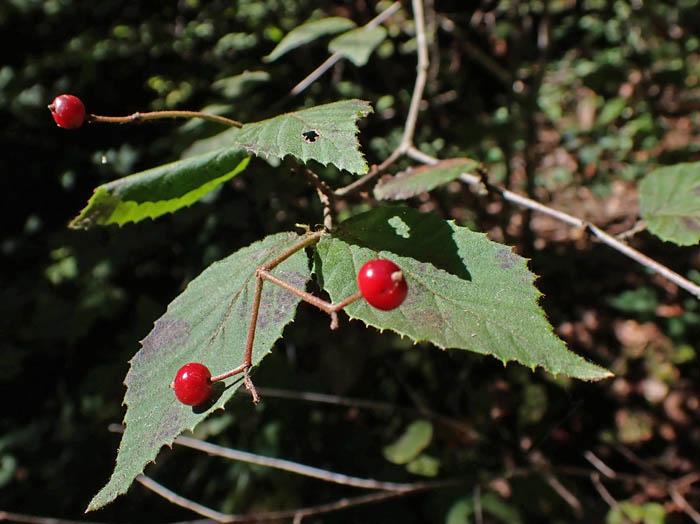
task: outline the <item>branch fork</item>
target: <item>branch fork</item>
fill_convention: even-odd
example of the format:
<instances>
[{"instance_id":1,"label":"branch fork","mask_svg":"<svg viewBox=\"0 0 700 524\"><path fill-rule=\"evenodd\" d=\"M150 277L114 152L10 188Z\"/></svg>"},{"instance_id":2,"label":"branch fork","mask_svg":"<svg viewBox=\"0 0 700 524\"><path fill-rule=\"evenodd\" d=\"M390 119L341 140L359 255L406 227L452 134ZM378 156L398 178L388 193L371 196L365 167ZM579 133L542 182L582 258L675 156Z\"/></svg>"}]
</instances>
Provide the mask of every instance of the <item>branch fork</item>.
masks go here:
<instances>
[{"instance_id":1,"label":"branch fork","mask_svg":"<svg viewBox=\"0 0 700 524\"><path fill-rule=\"evenodd\" d=\"M255 289L248 333L242 364L219 375L213 376L209 381L214 383L243 372L245 386L251 395L254 403L258 403L260 398L250 376L249 372L252 365L252 355L259 311L262 297L263 282L268 281L296 295L306 302L329 314L331 321L330 325L331 329L337 329L338 325L337 313L350 304L362 298L360 291L337 303L331 303L301 289L273 275L271 271L282 262L297 252L318 242L325 232L321 230L313 233L308 233L294 245L281 253L266 264L257 267L255 271Z\"/></svg>"}]
</instances>

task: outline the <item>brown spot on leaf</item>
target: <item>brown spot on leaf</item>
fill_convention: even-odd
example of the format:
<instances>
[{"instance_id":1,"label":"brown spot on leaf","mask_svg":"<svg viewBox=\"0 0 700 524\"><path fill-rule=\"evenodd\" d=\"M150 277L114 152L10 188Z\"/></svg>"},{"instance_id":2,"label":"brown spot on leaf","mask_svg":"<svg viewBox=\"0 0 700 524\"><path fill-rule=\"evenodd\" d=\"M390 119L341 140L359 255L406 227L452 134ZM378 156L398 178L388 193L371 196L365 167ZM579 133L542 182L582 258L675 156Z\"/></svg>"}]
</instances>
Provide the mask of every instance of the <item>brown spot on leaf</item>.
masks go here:
<instances>
[{"instance_id":1,"label":"brown spot on leaf","mask_svg":"<svg viewBox=\"0 0 700 524\"><path fill-rule=\"evenodd\" d=\"M513 267L518 261L518 256L509 248L504 247L498 250L496 254L496 258L499 265L502 270L507 270Z\"/></svg>"},{"instance_id":2,"label":"brown spot on leaf","mask_svg":"<svg viewBox=\"0 0 700 524\"><path fill-rule=\"evenodd\" d=\"M190 325L186 320L169 317L167 314L156 321L153 329L142 342L142 349L136 354L132 360L133 364L150 362L157 358L164 351L170 351L185 344L190 335Z\"/></svg>"},{"instance_id":3,"label":"brown spot on leaf","mask_svg":"<svg viewBox=\"0 0 700 524\"><path fill-rule=\"evenodd\" d=\"M691 218L687 217L683 217L682 220L683 223L686 228L691 230L700 231L700 222Z\"/></svg>"}]
</instances>

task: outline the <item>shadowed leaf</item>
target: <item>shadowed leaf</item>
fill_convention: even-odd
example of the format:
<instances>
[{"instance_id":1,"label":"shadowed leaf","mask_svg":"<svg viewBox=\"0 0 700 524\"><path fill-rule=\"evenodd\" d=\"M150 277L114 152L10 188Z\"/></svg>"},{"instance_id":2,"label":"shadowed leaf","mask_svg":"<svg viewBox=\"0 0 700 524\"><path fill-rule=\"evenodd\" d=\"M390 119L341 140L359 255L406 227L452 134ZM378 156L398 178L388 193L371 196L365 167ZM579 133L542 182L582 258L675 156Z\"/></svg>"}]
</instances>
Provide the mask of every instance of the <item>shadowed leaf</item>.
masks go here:
<instances>
[{"instance_id":1,"label":"shadowed leaf","mask_svg":"<svg viewBox=\"0 0 700 524\"><path fill-rule=\"evenodd\" d=\"M306 23L296 27L285 36L277 45L270 54L263 58L267 62L271 62L293 49L313 41L328 34L333 34L345 31L354 28L356 24L351 20L341 17L330 17Z\"/></svg>"}]
</instances>

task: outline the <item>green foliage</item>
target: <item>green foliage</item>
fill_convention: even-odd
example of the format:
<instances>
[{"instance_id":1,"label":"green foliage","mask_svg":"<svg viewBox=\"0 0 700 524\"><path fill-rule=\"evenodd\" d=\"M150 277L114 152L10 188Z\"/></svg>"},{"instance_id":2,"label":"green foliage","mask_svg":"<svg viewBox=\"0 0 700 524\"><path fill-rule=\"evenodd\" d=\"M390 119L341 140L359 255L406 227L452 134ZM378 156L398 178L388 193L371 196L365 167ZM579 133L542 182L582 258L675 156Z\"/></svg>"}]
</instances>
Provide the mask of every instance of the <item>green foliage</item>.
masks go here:
<instances>
[{"instance_id":1,"label":"green foliage","mask_svg":"<svg viewBox=\"0 0 700 524\"><path fill-rule=\"evenodd\" d=\"M655 503L636 504L632 502L624 501L610 509L606 517L606 524L664 524L666 521L666 511L662 505Z\"/></svg>"},{"instance_id":2,"label":"green foliage","mask_svg":"<svg viewBox=\"0 0 700 524\"><path fill-rule=\"evenodd\" d=\"M657 169L645 176L640 185L640 210L649 230L663 240L673 242L679 245L690 245L700 243L700 162L698 163L684 163Z\"/></svg>"},{"instance_id":3,"label":"green foliage","mask_svg":"<svg viewBox=\"0 0 700 524\"><path fill-rule=\"evenodd\" d=\"M479 167L479 163L470 159L450 159L433 166L422 166L398 173L392 176L386 175L374 186L374 197L380 200L386 199L403 200L427 192L456 179L463 173L467 173Z\"/></svg>"},{"instance_id":4,"label":"green foliage","mask_svg":"<svg viewBox=\"0 0 700 524\"><path fill-rule=\"evenodd\" d=\"M253 164L201 204L126 227L67 232L65 226L97 186L134 171L133 165L154 166L185 154L233 149L235 129L201 142L218 130L210 122L192 121L170 133L169 123L114 127L95 125L64 134L52 124L45 105L58 94L70 91L84 98L91 113L120 114L169 107L205 110L249 122L350 97L372 102L378 115L362 122L360 140L370 164L382 162L399 143L416 71L415 26L408 3L382 23L388 34L361 70L339 64L294 98L288 91L326 58L321 41L261 67L261 60L288 32L308 20L338 14L363 24L392 2L327 4L303 0L137 3L98 0L88 8L77 0L12 0L0 4L0 25L21 52L9 54L0 68L0 136L5 147L3 201L9 213L0 249L8 277L2 287L3 385L9 392L30 391L5 403L0 425L0 508L50 518L79 520L89 496L112 472L115 441L105 428L121 418L122 381L135 344L177 292L209 263L272 233L322 221L315 190L290 173L287 163ZM464 485L321 517L325 523L352 521L419 523L475 522L477 505L488 522L601 522L609 508L586 476L567 475L567 466L582 467L582 451L591 450L617 470L653 483L639 464L661 464L671 486L700 453L692 408L698 382L699 303L580 234L542 218L452 183L447 190L421 194L411 204L457 225L484 232L528 259L552 325L573 350L614 368L617 380L593 385L553 377L463 351L422 351L396 336L366 329L362 322L341 322L338 331L327 331L327 317L305 306L285 332L285 339L256 371L256 385L286 389L290 396L315 392L380 401L388 409L344 408L274 397L271 391L255 409L242 393L196 428L196 436L227 446L380 479L415 481L414 473L466 478ZM652 169L698 160L697 80L700 76L699 2L586 2L487 2L469 4L425 2L432 58L413 145L441 159L470 157L482 161L491 181L596 223L615 235L637 223L636 186ZM149 474L191 499L228 513L310 506L349 495L343 487L176 450L165 453ZM386 463L381 451L418 415L402 411L408 405L437 412L432 447L401 468ZM136 492L105 507L96 520L108 522L180 522L192 516L152 495ZM698 282L696 252L639 234L629 244ZM432 221L423 246L409 256L467 281L471 276L460 258L426 252L432 233L449 246L452 232ZM554 493L528 459L541 455L582 504L582 518ZM616 499L651 506L637 484L611 480L605 483ZM362 194L353 194L338 213L344 220L376 205ZM310 164L334 188L354 181L350 174ZM663 491L654 500L668 509L668 521L683 520ZM637 458L633 464L615 451L628 438ZM418 163L403 157L393 165L402 172ZM620 502L625 522L641 514ZM527 476L502 479L514 466ZM691 490L684 496L696 508L698 495ZM406 234L406 227L394 220L394 230Z\"/></svg>"},{"instance_id":5,"label":"green foliage","mask_svg":"<svg viewBox=\"0 0 700 524\"><path fill-rule=\"evenodd\" d=\"M383 448L383 454L386 459L392 463L401 465L409 463L417 457L430 443L433 437L433 426L428 420L417 420L409 425L401 436L395 442Z\"/></svg>"},{"instance_id":6,"label":"green foliage","mask_svg":"<svg viewBox=\"0 0 700 524\"><path fill-rule=\"evenodd\" d=\"M341 17L329 17L303 24L296 27L283 38L265 59L268 63L274 61L286 53L295 48L306 44L327 35L346 31L355 27L356 24L351 20Z\"/></svg>"},{"instance_id":7,"label":"green foliage","mask_svg":"<svg viewBox=\"0 0 700 524\"><path fill-rule=\"evenodd\" d=\"M246 124L242 128L232 132L234 146L243 148L257 155L282 159L289 154L304 162L314 160L324 165L333 164L339 169L344 169L354 174L364 173L369 169L359 148L356 121L373 111L369 103L359 100L348 100L315 107L281 115L264 121Z\"/></svg>"},{"instance_id":8,"label":"green foliage","mask_svg":"<svg viewBox=\"0 0 700 524\"><path fill-rule=\"evenodd\" d=\"M133 358L125 381L127 390L124 401L127 406L125 421L126 427L120 446L115 469L109 482L91 501L88 510L100 508L128 489L134 479L165 445L170 445L181 432L194 429L196 425L225 404L243 383L240 374L215 385L214 398L206 405L193 408L179 403L168 386L181 366L188 362L202 362L215 374L223 373L242 361L246 343L255 285L255 269L298 241L300 237L293 233L278 233L253 244L212 265L190 283L182 294L175 299L142 343L142 347ZM276 286L267 285L263 289L252 359L254 366L267 355L287 324L293 319L299 298ZM310 276L305 253L301 251L294 254L274 269L273 274L302 289Z\"/></svg>"},{"instance_id":9,"label":"green foliage","mask_svg":"<svg viewBox=\"0 0 700 524\"><path fill-rule=\"evenodd\" d=\"M244 170L250 160L244 151L228 148L167 164L122 178L98 187L88 204L69 225L74 228L89 228L96 225L123 224L130 222L138 222L146 218L155 218L190 205L220 185L229 180Z\"/></svg>"},{"instance_id":10,"label":"green foliage","mask_svg":"<svg viewBox=\"0 0 700 524\"><path fill-rule=\"evenodd\" d=\"M556 337L537 303L540 293L533 285L534 275L527 270L526 261L502 245L488 240L486 236L410 209L411 208L382 208L358 215L344 222L330 236L319 241L316 272L322 284L334 301L339 301L355 292L355 275L366 261L379 256L393 261L402 269L409 288L407 297L401 307L391 311L376 310L363 301L349 305L345 310L351 318L357 318L381 330L389 329L418 341L426 340L442 348L457 348L494 356L505 363L514 360L533 369L539 366L554 374L560 373L586 380L597 380L611 376L608 371L588 362L567 350L563 342Z\"/></svg>"},{"instance_id":11,"label":"green foliage","mask_svg":"<svg viewBox=\"0 0 700 524\"><path fill-rule=\"evenodd\" d=\"M492 492L488 492L480 497L479 504L482 512L495 517L500 522L507 524L519 524L523 521L517 509L509 504ZM466 496L456 501L450 509L445 520L445 524L470 524L474 522L474 516L476 509L476 502L473 496Z\"/></svg>"},{"instance_id":12,"label":"green foliage","mask_svg":"<svg viewBox=\"0 0 700 524\"><path fill-rule=\"evenodd\" d=\"M366 65L371 55L378 46L385 40L387 32L385 28L381 26L374 27L361 27L345 33L333 39L329 44L329 51L333 53L338 53L349 60L355 65L359 67Z\"/></svg>"}]
</instances>

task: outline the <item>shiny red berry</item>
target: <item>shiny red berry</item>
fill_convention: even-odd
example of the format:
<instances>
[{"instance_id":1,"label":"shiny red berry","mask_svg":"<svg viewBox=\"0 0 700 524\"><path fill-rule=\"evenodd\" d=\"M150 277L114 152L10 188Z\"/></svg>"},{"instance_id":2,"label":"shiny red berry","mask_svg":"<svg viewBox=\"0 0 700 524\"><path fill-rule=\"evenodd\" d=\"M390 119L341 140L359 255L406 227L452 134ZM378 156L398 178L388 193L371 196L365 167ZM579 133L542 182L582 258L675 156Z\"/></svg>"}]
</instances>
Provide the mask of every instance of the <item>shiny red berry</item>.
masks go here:
<instances>
[{"instance_id":1,"label":"shiny red berry","mask_svg":"<svg viewBox=\"0 0 700 524\"><path fill-rule=\"evenodd\" d=\"M195 362L186 364L179 369L173 382L171 385L178 400L184 404L192 406L197 406L208 400L212 393L211 373L205 365Z\"/></svg>"},{"instance_id":2,"label":"shiny red berry","mask_svg":"<svg viewBox=\"0 0 700 524\"><path fill-rule=\"evenodd\" d=\"M72 129L80 127L84 122L86 115L85 107L82 101L78 98L72 95L65 94L56 97L48 107L55 121L58 126L67 129Z\"/></svg>"},{"instance_id":3,"label":"shiny red berry","mask_svg":"<svg viewBox=\"0 0 700 524\"><path fill-rule=\"evenodd\" d=\"M370 305L382 310L391 310L396 308L403 302L406 297L408 289L404 276L400 268L394 262L384 259L375 259L364 263L357 276L357 281L360 292Z\"/></svg>"}]
</instances>

